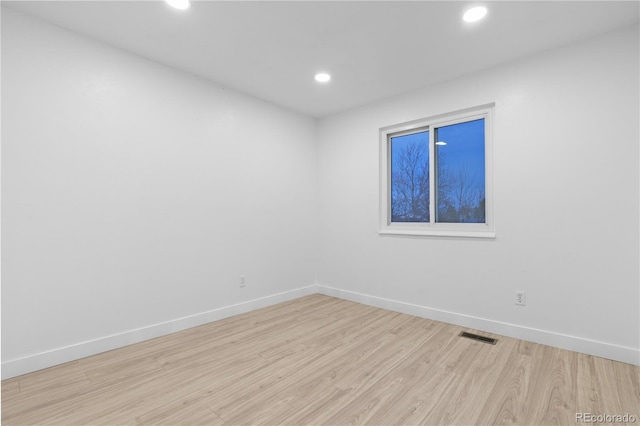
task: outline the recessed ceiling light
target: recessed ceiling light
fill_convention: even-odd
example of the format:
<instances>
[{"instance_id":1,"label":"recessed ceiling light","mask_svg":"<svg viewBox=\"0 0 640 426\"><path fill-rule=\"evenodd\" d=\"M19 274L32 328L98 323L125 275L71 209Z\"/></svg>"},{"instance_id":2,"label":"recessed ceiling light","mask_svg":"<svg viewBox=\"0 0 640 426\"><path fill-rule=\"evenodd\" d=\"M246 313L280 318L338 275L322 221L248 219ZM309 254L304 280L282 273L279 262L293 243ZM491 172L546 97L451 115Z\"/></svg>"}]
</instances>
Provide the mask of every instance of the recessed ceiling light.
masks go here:
<instances>
[{"instance_id":1,"label":"recessed ceiling light","mask_svg":"<svg viewBox=\"0 0 640 426\"><path fill-rule=\"evenodd\" d=\"M473 7L469 9L464 13L463 18L464 22L474 22L478 21L482 19L486 16L487 12L487 8L482 6L476 6L478 7Z\"/></svg>"},{"instance_id":2,"label":"recessed ceiling light","mask_svg":"<svg viewBox=\"0 0 640 426\"><path fill-rule=\"evenodd\" d=\"M315 75L315 80L322 83L327 82L331 80L331 76L329 74L325 73L319 73Z\"/></svg>"},{"instance_id":3,"label":"recessed ceiling light","mask_svg":"<svg viewBox=\"0 0 640 426\"><path fill-rule=\"evenodd\" d=\"M190 1L188 0L165 0L167 4L177 9L184 10L189 8L190 6Z\"/></svg>"}]
</instances>

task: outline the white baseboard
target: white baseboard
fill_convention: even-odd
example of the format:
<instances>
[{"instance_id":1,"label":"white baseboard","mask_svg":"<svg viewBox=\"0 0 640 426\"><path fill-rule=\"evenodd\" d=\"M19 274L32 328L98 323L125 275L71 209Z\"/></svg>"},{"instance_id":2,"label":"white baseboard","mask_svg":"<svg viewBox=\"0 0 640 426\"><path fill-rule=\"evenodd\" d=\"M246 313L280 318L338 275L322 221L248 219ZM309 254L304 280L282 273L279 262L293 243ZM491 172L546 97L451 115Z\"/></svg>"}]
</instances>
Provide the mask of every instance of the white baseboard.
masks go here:
<instances>
[{"instance_id":1,"label":"white baseboard","mask_svg":"<svg viewBox=\"0 0 640 426\"><path fill-rule=\"evenodd\" d=\"M100 353L201 325L286 301L294 299L307 295L317 293L317 287L314 285L276 294L231 305L161 323L63 347L21 358L7 361L2 363L2 380L6 379Z\"/></svg>"},{"instance_id":2,"label":"white baseboard","mask_svg":"<svg viewBox=\"0 0 640 426\"><path fill-rule=\"evenodd\" d=\"M636 348L621 346L609 343L538 329L456 313L399 301L318 285L317 289L318 293L381 308L469 328L542 344L636 365L640 365L640 350Z\"/></svg>"},{"instance_id":3,"label":"white baseboard","mask_svg":"<svg viewBox=\"0 0 640 426\"><path fill-rule=\"evenodd\" d=\"M311 294L318 293L372 306L488 332L592 355L636 365L640 365L640 350L633 348L537 329L467 315L339 289L321 285L312 285L228 306L165 322L63 347L2 363L2 380L6 379L118 348L219 320Z\"/></svg>"}]
</instances>

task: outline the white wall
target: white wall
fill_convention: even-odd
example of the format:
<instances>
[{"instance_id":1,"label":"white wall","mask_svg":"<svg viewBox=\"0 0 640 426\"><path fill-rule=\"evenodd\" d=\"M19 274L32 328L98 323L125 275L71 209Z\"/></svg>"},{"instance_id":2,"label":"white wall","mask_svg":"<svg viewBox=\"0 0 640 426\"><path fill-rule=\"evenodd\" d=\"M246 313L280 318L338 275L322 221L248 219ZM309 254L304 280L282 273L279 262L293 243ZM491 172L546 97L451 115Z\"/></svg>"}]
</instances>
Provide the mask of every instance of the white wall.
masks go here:
<instances>
[{"instance_id":1,"label":"white wall","mask_svg":"<svg viewBox=\"0 0 640 426\"><path fill-rule=\"evenodd\" d=\"M442 320L640 364L639 225L639 140L638 27L633 27L578 44L565 47L453 81L323 119L319 125L319 179L321 203L320 256L318 282L323 292ZM495 101L494 175L496 240L483 240L378 236L378 212L379 128ZM515 290L527 291L527 307L514 306Z\"/></svg>"},{"instance_id":2,"label":"white wall","mask_svg":"<svg viewBox=\"0 0 640 426\"><path fill-rule=\"evenodd\" d=\"M2 347L3 377L7 377L310 292L315 281L317 180L316 123L312 120L30 18L9 9L2 8ZM247 277L246 288L238 288L241 274Z\"/></svg>"}]
</instances>

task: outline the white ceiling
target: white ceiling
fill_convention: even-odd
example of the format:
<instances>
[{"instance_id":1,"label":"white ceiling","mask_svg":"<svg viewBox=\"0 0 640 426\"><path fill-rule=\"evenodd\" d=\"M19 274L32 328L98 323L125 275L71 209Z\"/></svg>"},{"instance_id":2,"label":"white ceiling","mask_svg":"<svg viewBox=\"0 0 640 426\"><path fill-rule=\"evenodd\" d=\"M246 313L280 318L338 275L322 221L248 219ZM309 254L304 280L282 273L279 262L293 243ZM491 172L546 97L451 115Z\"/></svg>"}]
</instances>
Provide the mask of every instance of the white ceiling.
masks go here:
<instances>
[{"instance_id":1,"label":"white ceiling","mask_svg":"<svg viewBox=\"0 0 640 426\"><path fill-rule=\"evenodd\" d=\"M639 1L505 1L481 2L489 7L488 17L480 23L466 24L461 19L462 12L477 1L451 1L193 1L190 9L183 11L172 9L161 1L3 1L2 4L161 63L195 74L223 85L314 117L320 117L470 73L564 44L587 38L639 22ZM317 84L312 77L320 70L330 72L334 79L328 84Z\"/></svg>"}]
</instances>

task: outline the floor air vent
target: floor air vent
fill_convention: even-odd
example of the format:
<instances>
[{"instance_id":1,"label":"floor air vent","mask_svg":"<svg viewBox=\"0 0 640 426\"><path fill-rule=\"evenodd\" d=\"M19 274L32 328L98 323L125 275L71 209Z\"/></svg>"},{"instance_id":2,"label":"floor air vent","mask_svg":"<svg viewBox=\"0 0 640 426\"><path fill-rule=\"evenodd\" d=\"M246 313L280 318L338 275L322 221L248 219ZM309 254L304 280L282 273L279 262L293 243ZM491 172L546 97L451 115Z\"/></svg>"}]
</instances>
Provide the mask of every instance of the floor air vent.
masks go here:
<instances>
[{"instance_id":1,"label":"floor air vent","mask_svg":"<svg viewBox=\"0 0 640 426\"><path fill-rule=\"evenodd\" d=\"M497 339L487 337L478 335L476 334L465 332L464 331L459 334L459 336L468 338L476 340L494 345L497 343Z\"/></svg>"}]
</instances>

